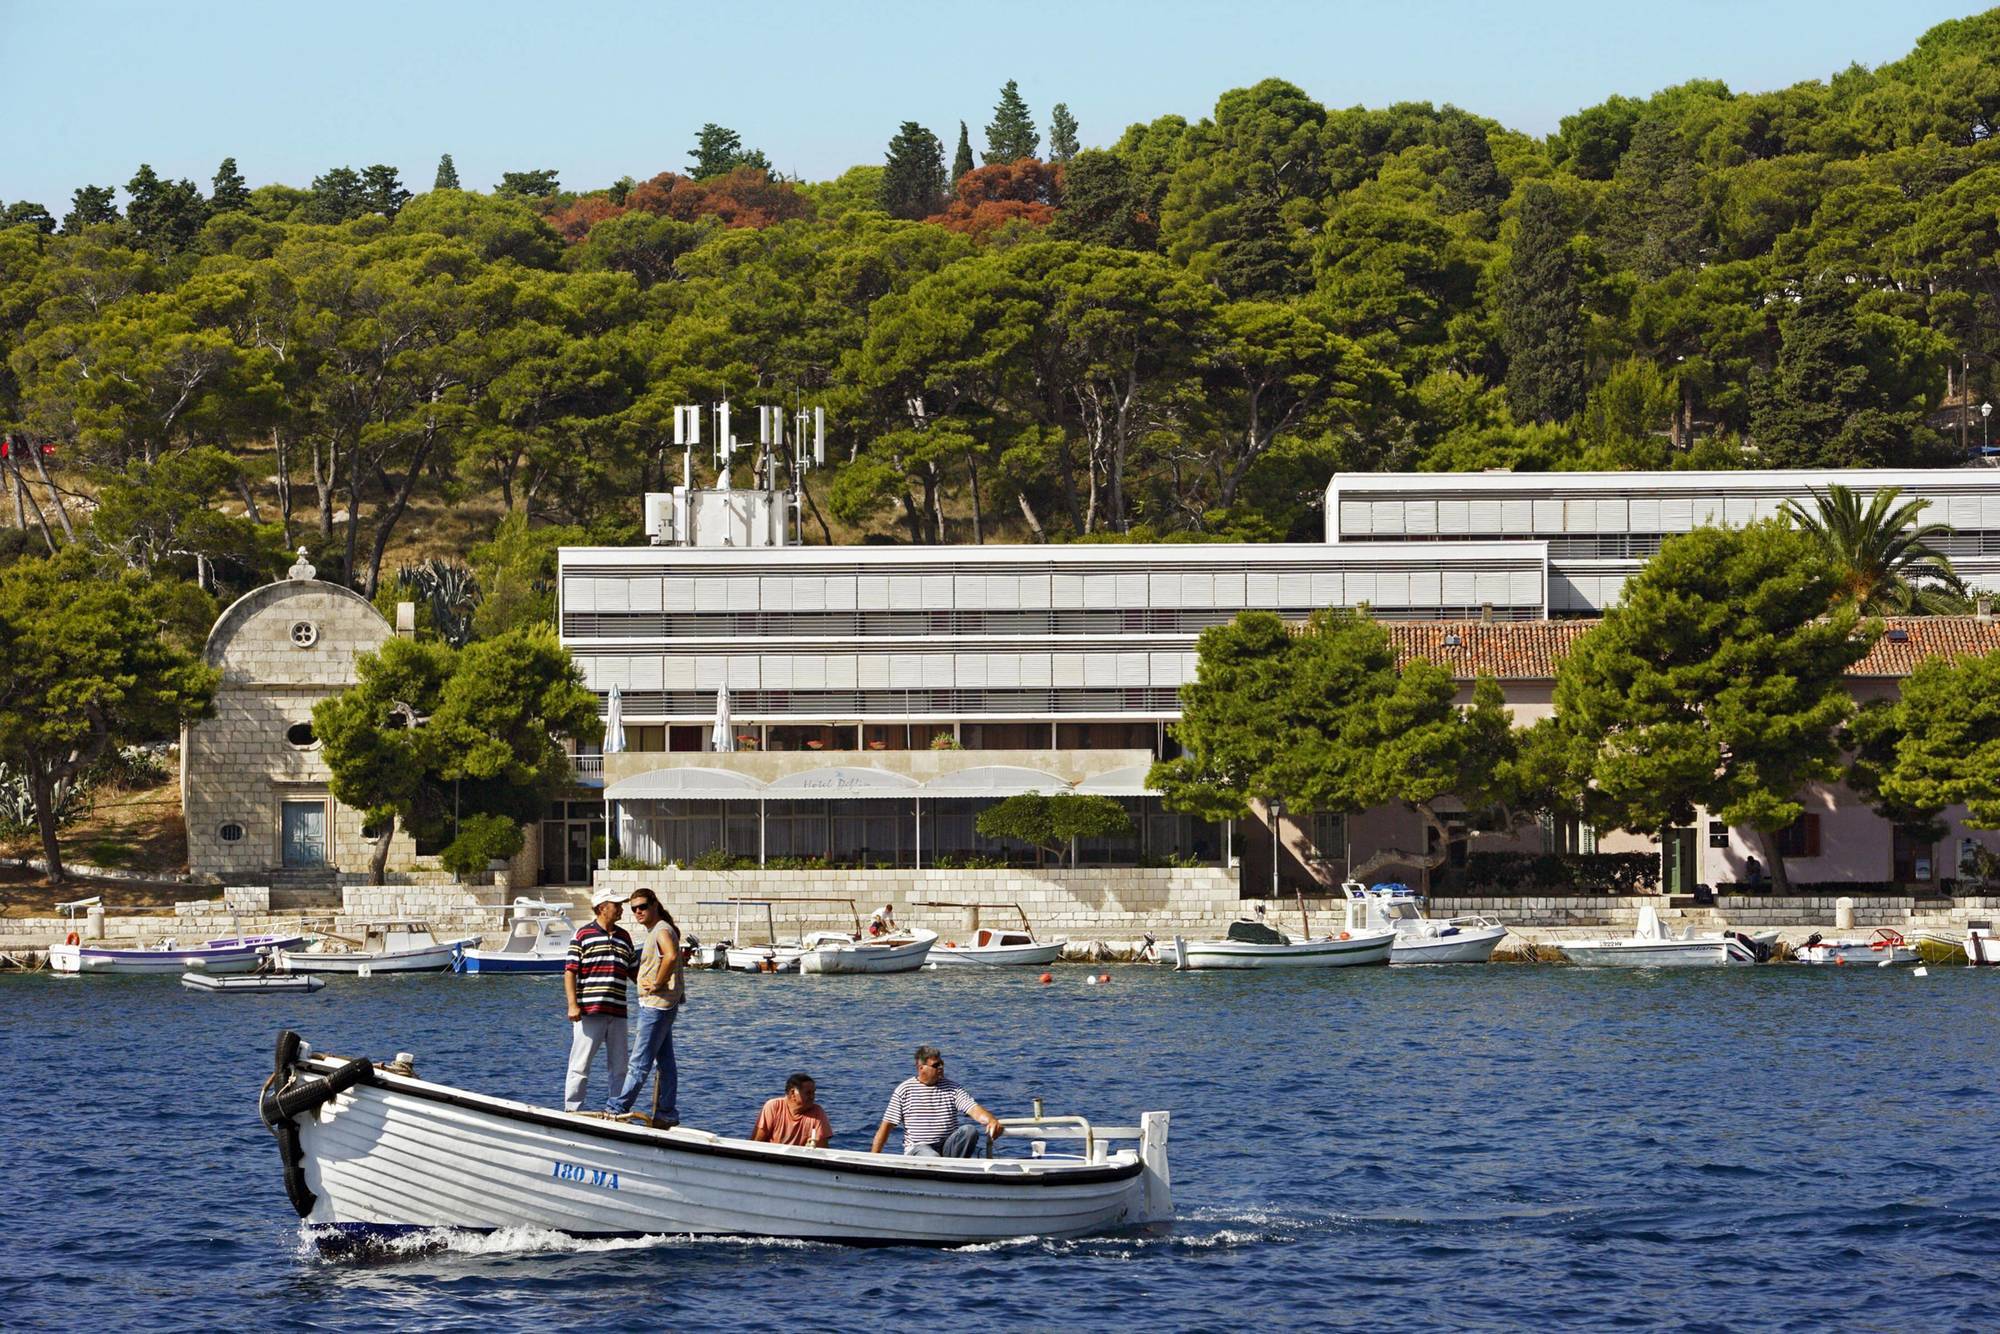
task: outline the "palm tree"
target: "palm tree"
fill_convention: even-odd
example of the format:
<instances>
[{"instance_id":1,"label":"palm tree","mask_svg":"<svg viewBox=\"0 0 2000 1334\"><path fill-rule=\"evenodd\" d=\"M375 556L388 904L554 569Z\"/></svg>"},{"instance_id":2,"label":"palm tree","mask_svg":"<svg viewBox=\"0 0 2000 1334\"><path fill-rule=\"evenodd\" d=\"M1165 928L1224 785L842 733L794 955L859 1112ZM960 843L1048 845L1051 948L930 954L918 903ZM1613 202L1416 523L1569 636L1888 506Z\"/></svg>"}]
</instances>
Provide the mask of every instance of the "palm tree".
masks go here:
<instances>
[{"instance_id":1,"label":"palm tree","mask_svg":"<svg viewBox=\"0 0 2000 1334\"><path fill-rule=\"evenodd\" d=\"M1815 510L1809 511L1796 501L1787 501L1781 511L1817 543L1840 574L1845 593L1863 613L1932 613L1956 610L1966 590L1937 543L1954 535L1948 524L1920 522L1920 515L1931 503L1923 499L1899 500L1901 487L1879 488L1865 504L1860 494L1840 484L1831 484L1824 494L1814 490Z\"/></svg>"}]
</instances>

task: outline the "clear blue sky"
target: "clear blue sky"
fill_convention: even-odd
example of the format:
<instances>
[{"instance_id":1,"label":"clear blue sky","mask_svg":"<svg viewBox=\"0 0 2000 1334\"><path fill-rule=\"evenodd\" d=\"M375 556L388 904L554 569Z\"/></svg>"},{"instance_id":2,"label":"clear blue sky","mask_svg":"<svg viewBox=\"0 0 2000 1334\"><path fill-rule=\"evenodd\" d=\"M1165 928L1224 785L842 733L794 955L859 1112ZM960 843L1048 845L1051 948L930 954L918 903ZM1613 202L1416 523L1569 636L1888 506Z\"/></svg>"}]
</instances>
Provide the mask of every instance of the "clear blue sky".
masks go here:
<instances>
[{"instance_id":1,"label":"clear blue sky","mask_svg":"<svg viewBox=\"0 0 2000 1334\"><path fill-rule=\"evenodd\" d=\"M503 170L554 167L571 188L684 168L696 128L710 119L738 130L783 170L817 180L880 157L900 120L917 119L950 145L963 118L978 144L1001 82L1014 77L1042 126L1053 102L1069 104L1086 145L1109 143L1130 123L1168 113L1203 117L1221 92L1275 74L1331 106L1447 100L1533 134L1552 132L1563 115L1615 93L1639 95L1698 76L1754 91L1900 58L1931 24L1977 10L1932 0L1698 0L1693 3L1276 0L952 4L768 3L586 3L183 0L152 4L73 0L0 0L6 129L0 133L0 198L38 200L59 216L80 183L124 184L140 161L206 186L220 158L234 155L252 186L277 181L303 186L331 165L393 163L414 189L428 188L439 153L452 152L467 187L489 188Z\"/></svg>"}]
</instances>

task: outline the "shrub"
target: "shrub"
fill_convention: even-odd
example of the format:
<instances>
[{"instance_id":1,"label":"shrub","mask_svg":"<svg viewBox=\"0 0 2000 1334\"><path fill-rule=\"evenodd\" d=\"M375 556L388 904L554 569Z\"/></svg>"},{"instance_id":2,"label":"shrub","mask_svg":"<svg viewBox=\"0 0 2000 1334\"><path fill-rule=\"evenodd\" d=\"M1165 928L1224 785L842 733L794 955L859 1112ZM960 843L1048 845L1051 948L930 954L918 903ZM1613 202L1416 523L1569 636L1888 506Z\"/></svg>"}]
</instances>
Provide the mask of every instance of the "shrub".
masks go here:
<instances>
[{"instance_id":1,"label":"shrub","mask_svg":"<svg viewBox=\"0 0 2000 1334\"><path fill-rule=\"evenodd\" d=\"M524 835L518 824L505 816L494 814L470 816L461 822L458 835L440 853L440 863L461 880L470 880L485 873L491 861L512 859L524 845Z\"/></svg>"},{"instance_id":2,"label":"shrub","mask_svg":"<svg viewBox=\"0 0 2000 1334\"><path fill-rule=\"evenodd\" d=\"M660 864L642 859L622 855L609 859L608 869L624 871L633 870L656 870L663 869Z\"/></svg>"},{"instance_id":3,"label":"shrub","mask_svg":"<svg viewBox=\"0 0 2000 1334\"><path fill-rule=\"evenodd\" d=\"M1522 893L1576 894L1605 893L1626 895L1658 891L1661 861L1656 853L1596 854L1539 854L1488 852L1469 853L1463 879L1468 888L1505 894Z\"/></svg>"},{"instance_id":4,"label":"shrub","mask_svg":"<svg viewBox=\"0 0 2000 1334\"><path fill-rule=\"evenodd\" d=\"M721 848L712 848L703 852L691 860L690 867L697 870L722 871L752 869L756 866L754 860L748 857L733 855Z\"/></svg>"}]
</instances>

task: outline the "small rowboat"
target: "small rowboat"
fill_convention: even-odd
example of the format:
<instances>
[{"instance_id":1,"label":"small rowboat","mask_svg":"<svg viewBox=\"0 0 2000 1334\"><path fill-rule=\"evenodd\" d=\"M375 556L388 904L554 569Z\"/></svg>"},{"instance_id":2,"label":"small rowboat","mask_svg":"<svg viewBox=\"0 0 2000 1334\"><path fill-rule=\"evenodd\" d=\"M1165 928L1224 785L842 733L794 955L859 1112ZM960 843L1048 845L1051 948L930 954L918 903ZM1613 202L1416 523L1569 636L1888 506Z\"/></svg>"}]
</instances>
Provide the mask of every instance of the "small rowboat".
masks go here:
<instances>
[{"instance_id":1,"label":"small rowboat","mask_svg":"<svg viewBox=\"0 0 2000 1334\"><path fill-rule=\"evenodd\" d=\"M1017 903L1012 904L923 901L914 906L965 909L972 913L970 938L963 945L954 940L933 946L928 962L941 966L1045 966L1058 961L1068 940L1043 941L1036 938L1024 909ZM1020 928L989 928L980 926L979 915L984 909L1009 909L1020 918Z\"/></svg>"},{"instance_id":2,"label":"small rowboat","mask_svg":"<svg viewBox=\"0 0 2000 1334\"><path fill-rule=\"evenodd\" d=\"M1900 933L1888 928L1876 929L1871 940L1823 941L1816 932L1794 952L1799 962L1811 965L1880 966L1910 964L1919 962L1919 953Z\"/></svg>"},{"instance_id":3,"label":"small rowboat","mask_svg":"<svg viewBox=\"0 0 2000 1334\"><path fill-rule=\"evenodd\" d=\"M914 971L922 967L938 939L936 932L921 927L893 935L858 939L838 932L815 932L801 942L799 966L803 973L833 974L882 974Z\"/></svg>"},{"instance_id":4,"label":"small rowboat","mask_svg":"<svg viewBox=\"0 0 2000 1334\"><path fill-rule=\"evenodd\" d=\"M309 994L326 987L325 979L315 976L259 973L225 976L213 976L201 971L190 971L181 976L181 986L192 990L228 994Z\"/></svg>"},{"instance_id":5,"label":"small rowboat","mask_svg":"<svg viewBox=\"0 0 2000 1334\"><path fill-rule=\"evenodd\" d=\"M258 968L269 954L302 944L303 936L266 935L219 938L183 948L172 938L146 948L123 949L66 942L49 947L48 964L53 972L68 974L146 974L179 973L196 967L213 974L250 972Z\"/></svg>"},{"instance_id":6,"label":"small rowboat","mask_svg":"<svg viewBox=\"0 0 2000 1334\"><path fill-rule=\"evenodd\" d=\"M1257 921L1231 922L1224 940L1191 940L1175 936L1173 957L1178 970L1229 969L1259 969L1387 965L1397 935L1390 929L1343 931L1334 936L1293 941L1288 935Z\"/></svg>"},{"instance_id":7,"label":"small rowboat","mask_svg":"<svg viewBox=\"0 0 2000 1334\"><path fill-rule=\"evenodd\" d=\"M390 921L364 924L362 937L351 939L324 933L312 950L282 950L277 957L280 972L336 974L364 977L384 973L441 972L451 969L461 950L478 942L478 936L439 941L426 923L407 921Z\"/></svg>"},{"instance_id":8,"label":"small rowboat","mask_svg":"<svg viewBox=\"0 0 2000 1334\"><path fill-rule=\"evenodd\" d=\"M667 1130L533 1106L420 1079L406 1053L389 1066L312 1054L294 1032L279 1038L275 1071L260 1100L260 1114L279 1144L287 1196L302 1219L345 1236L394 1235L443 1228L488 1231L525 1226L592 1238L669 1235L770 1237L859 1244L955 1245L1030 1236L1066 1237L1172 1224L1173 1213L1167 1155L1168 1113L1147 1112L1136 1127L1098 1128L1078 1116L1002 1119L1003 1127L1039 1140L1082 1140L1080 1155L945 1160L760 1143L679 1127Z\"/></svg>"}]
</instances>

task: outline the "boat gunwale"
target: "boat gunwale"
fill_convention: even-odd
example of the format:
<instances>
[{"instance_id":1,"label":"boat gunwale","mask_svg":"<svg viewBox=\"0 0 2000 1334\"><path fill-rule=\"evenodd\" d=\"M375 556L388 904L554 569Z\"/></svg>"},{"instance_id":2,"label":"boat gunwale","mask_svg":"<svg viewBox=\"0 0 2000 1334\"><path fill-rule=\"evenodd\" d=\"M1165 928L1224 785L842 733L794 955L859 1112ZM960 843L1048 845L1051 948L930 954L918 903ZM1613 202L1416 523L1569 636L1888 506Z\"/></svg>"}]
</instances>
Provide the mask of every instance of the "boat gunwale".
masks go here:
<instances>
[{"instance_id":1,"label":"boat gunwale","mask_svg":"<svg viewBox=\"0 0 2000 1334\"><path fill-rule=\"evenodd\" d=\"M796 1166L821 1171L854 1172L920 1182L1044 1187L1096 1185L1138 1178L1146 1167L1136 1150L1127 1163L1053 1163L1034 1171L1007 1172L969 1171L948 1164L989 1161L984 1159L936 1159L883 1155L879 1162L810 1158L779 1151L799 1146L758 1146L749 1141L703 1142L669 1138L672 1132L544 1109L489 1095L474 1093L376 1068L373 1077L342 1096L357 1096L363 1087L408 1095L506 1119L592 1137L700 1155ZM317 1053L300 1059L296 1065L326 1075L346 1063L342 1059ZM859 1152L850 1150L815 1150L819 1152Z\"/></svg>"}]
</instances>

